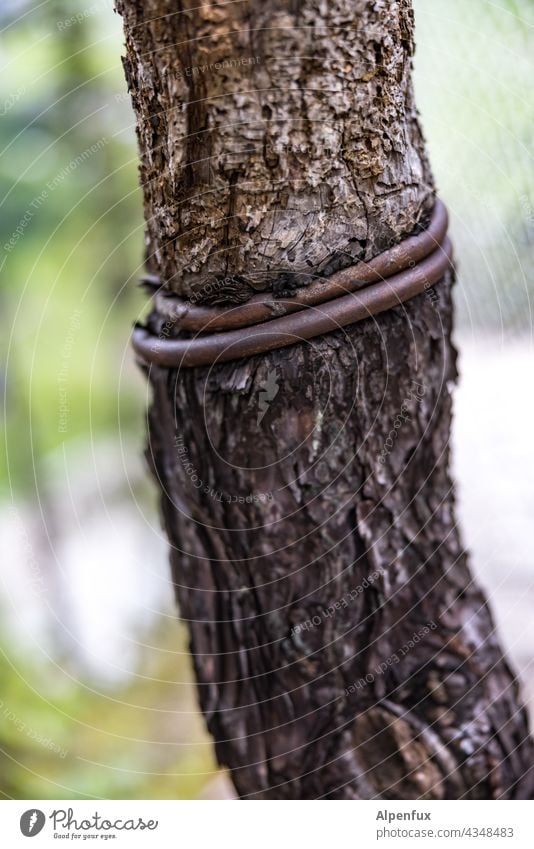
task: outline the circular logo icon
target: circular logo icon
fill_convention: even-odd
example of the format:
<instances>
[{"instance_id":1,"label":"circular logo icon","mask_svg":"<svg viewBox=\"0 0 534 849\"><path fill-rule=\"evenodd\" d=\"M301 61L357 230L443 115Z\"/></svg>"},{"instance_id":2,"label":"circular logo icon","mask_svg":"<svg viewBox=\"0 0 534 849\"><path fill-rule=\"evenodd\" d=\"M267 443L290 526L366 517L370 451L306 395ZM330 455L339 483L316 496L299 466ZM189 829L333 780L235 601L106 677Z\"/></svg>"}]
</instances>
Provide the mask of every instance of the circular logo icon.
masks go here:
<instances>
[{"instance_id":1,"label":"circular logo icon","mask_svg":"<svg viewBox=\"0 0 534 849\"><path fill-rule=\"evenodd\" d=\"M43 812L37 809L31 809L22 814L20 821L20 828L23 835L27 837L33 837L40 833L45 824L46 818Z\"/></svg>"}]
</instances>

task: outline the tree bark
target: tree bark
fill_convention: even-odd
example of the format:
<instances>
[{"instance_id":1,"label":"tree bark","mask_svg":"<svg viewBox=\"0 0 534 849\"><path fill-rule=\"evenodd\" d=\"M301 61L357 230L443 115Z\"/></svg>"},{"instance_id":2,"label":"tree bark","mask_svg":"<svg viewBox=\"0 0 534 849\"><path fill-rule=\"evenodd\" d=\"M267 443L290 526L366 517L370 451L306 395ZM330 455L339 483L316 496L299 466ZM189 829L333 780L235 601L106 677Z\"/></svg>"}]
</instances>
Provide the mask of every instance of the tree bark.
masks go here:
<instances>
[{"instance_id":1,"label":"tree bark","mask_svg":"<svg viewBox=\"0 0 534 849\"><path fill-rule=\"evenodd\" d=\"M455 356L450 339L452 274L437 287L390 312L321 338L235 363L191 370L149 369L154 396L149 417L149 460L159 483L180 612L189 627L200 701L221 764L227 765L241 797L366 799L533 798L533 747L515 679L501 653L485 598L471 578L456 524L448 455ZM171 291L201 303L246 301L257 289L282 294L361 259L369 259L425 224L435 194L412 96L413 15L409 0L253 0L213 5L165 0L116 0L125 24L127 55L124 64L137 118L147 229L147 264ZM154 309L148 321L154 334L172 332Z\"/></svg>"}]
</instances>

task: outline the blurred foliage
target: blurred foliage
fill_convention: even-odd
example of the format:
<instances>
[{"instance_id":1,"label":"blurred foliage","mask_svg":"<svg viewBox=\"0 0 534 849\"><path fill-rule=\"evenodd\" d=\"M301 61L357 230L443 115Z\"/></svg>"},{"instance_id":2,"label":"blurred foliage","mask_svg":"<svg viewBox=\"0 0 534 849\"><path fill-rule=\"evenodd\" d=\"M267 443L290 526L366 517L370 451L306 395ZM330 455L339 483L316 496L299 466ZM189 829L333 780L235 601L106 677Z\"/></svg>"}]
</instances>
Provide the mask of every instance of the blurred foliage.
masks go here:
<instances>
[{"instance_id":1,"label":"blurred foliage","mask_svg":"<svg viewBox=\"0 0 534 849\"><path fill-rule=\"evenodd\" d=\"M530 89L534 73L534 1L528 0L415 0L417 43L415 84L417 101L439 191L449 207L459 278L456 300L459 326L471 325L484 331L526 332L532 327L531 301L534 291L534 166L533 155L534 127L534 100Z\"/></svg>"},{"instance_id":2,"label":"blurred foliage","mask_svg":"<svg viewBox=\"0 0 534 849\"><path fill-rule=\"evenodd\" d=\"M68 438L87 433L89 421L93 437L117 425L117 381L131 322L143 302L133 282L139 272L143 242L141 197L137 185L137 166L132 114L119 59L122 40L119 20L106 0L95 0L90 7L79 2L52 0L11 21L4 9L1 53L4 71L0 79L0 103L3 113L0 147L0 193L3 208L1 246L3 328L13 331L2 334L2 361L5 365L8 452L0 463L9 462L9 469L0 467L0 478L18 490L32 485L34 460L60 445L66 436L59 426L59 378L63 365L68 369ZM141 427L132 392L126 380L121 396L122 428ZM78 316L79 328L71 334L71 316ZM15 237L15 244L7 252L4 247ZM65 342L74 337L65 356ZM14 4L17 13L23 4Z\"/></svg>"}]
</instances>

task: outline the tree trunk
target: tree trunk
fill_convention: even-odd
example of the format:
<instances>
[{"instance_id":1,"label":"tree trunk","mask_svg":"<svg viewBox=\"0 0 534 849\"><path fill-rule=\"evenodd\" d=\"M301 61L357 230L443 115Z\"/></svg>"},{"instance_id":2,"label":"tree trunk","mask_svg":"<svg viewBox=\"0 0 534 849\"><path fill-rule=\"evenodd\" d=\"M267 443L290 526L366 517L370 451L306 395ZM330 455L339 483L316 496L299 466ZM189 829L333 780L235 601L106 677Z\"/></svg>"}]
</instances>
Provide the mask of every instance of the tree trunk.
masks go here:
<instances>
[{"instance_id":1,"label":"tree trunk","mask_svg":"<svg viewBox=\"0 0 534 849\"><path fill-rule=\"evenodd\" d=\"M159 484L180 610L189 627L200 701L221 764L227 765L242 798L533 798L532 745L514 677L502 655L484 596L473 583L456 526L448 457L455 358L451 342L451 274L434 289L387 313L315 340L237 362L188 370L149 368L154 397L150 413L149 458ZM147 264L174 293L202 302L237 303L260 289L282 294L361 259L369 259L423 225L433 204L433 186L411 92L413 17L409 0L253 0L215 5L165 0L117 0L127 36L126 74L137 117L147 228ZM154 334L165 332L165 317L153 310L148 323Z\"/></svg>"}]
</instances>

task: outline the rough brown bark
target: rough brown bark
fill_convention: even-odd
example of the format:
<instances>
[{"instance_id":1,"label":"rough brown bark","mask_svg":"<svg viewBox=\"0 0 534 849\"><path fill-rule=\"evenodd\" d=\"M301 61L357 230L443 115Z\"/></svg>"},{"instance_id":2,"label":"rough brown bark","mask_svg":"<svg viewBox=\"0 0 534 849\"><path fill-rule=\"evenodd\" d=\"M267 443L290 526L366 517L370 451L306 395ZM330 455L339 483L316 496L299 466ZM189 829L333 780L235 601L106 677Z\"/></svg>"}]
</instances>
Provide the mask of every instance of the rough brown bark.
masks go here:
<instances>
[{"instance_id":1,"label":"rough brown bark","mask_svg":"<svg viewBox=\"0 0 534 849\"><path fill-rule=\"evenodd\" d=\"M218 293L237 300L255 290L290 284L306 282L306 276L378 254L391 239L410 231L421 213L422 202L432 190L411 91L412 10L409 2L354 2L350 0L277 0L213 4L162 0L117 3L125 18L128 53L124 65L138 120L149 254L171 289L186 294L199 289L216 275L238 277Z\"/></svg>"},{"instance_id":2,"label":"rough brown bark","mask_svg":"<svg viewBox=\"0 0 534 849\"><path fill-rule=\"evenodd\" d=\"M242 362L186 372L151 368L150 459L162 491L162 503L180 609L189 626L200 700L221 763L228 765L240 796L259 798L532 798L532 747L515 680L502 656L484 597L472 581L456 525L448 462L452 385L456 372L451 342L451 278L392 312L320 339ZM280 292L363 257L368 259L421 224L432 201L432 181L415 112L410 79L413 32L412 6L405 0L261 0L213 5L165 0L118 0L127 36L126 74L137 115L147 224L147 262L176 293L229 302L245 299L257 288ZM155 333L172 333L155 311L148 320Z\"/></svg>"}]
</instances>

